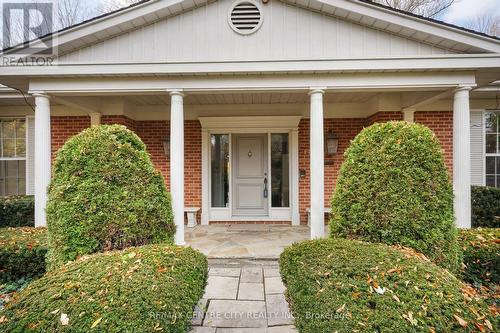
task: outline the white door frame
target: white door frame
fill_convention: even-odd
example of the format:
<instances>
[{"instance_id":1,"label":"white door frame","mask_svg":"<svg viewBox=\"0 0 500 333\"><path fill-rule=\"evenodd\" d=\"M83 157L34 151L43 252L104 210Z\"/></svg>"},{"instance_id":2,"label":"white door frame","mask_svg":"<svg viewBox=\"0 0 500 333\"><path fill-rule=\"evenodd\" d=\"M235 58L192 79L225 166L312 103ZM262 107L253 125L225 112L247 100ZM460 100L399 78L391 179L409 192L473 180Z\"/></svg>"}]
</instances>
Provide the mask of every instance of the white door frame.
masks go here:
<instances>
[{"instance_id":1,"label":"white door frame","mask_svg":"<svg viewBox=\"0 0 500 333\"><path fill-rule=\"evenodd\" d=\"M254 117L198 117L202 127L202 212L201 221L203 225L208 225L210 221L291 221L293 225L299 225L300 221L299 216L299 195L298 191L299 187L298 162L298 125L302 116L256 116ZM269 217L257 217L253 216L245 217L240 216L233 218L232 213L232 193L231 174L229 176L229 207L215 208L211 208L210 189L210 134L229 134L229 152L231 156L232 143L231 136L234 133L266 133L270 136L273 133L289 133L290 157L290 207L284 208L275 208L271 207L271 200L269 200ZM268 155L270 152L269 146L270 141L268 137ZM231 157L230 162L229 172L231 173Z\"/></svg>"}]
</instances>

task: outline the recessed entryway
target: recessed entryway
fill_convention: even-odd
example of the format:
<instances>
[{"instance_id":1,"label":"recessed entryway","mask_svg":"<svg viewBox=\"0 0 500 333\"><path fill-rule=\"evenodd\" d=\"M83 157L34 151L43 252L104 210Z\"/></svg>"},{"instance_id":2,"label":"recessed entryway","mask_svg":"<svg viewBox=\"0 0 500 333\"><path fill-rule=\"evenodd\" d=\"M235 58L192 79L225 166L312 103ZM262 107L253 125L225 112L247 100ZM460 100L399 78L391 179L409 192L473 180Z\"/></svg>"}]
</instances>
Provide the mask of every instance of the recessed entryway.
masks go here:
<instances>
[{"instance_id":1,"label":"recessed entryway","mask_svg":"<svg viewBox=\"0 0 500 333\"><path fill-rule=\"evenodd\" d=\"M236 221L265 222L287 221L291 224L298 224L298 139L297 128L300 117L293 116L284 117L231 117L199 118L202 125L202 167L203 171L202 184L202 224L213 222L232 222Z\"/></svg>"}]
</instances>

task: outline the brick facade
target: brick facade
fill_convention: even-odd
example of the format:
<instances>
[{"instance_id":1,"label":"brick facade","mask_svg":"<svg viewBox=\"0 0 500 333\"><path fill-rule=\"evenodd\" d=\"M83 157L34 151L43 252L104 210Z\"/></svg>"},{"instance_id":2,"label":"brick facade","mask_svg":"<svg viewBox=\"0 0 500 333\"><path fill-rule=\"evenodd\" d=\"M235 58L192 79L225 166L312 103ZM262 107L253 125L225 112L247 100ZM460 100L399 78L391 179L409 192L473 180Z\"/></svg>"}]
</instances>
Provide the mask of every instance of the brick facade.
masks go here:
<instances>
[{"instance_id":1,"label":"brick facade","mask_svg":"<svg viewBox=\"0 0 500 333\"><path fill-rule=\"evenodd\" d=\"M325 155L325 206L329 207L331 197L342 162L344 153L353 138L365 127L377 122L392 120L401 120L403 115L399 112L379 112L367 118L358 118L324 119L324 132L333 131L339 139L338 154L331 156ZM169 135L169 121L136 121L124 116L102 116L102 124L122 124L136 132L146 145L152 161L155 166L163 175L169 188L169 159L165 156L163 142ZM198 120L187 120L185 124L185 202L186 206L201 207L202 162L201 157L201 126ZM432 129L442 144L446 163L451 175L452 169L452 112L415 112L415 122L421 123ZM299 179L299 208L302 225L307 223L306 208L310 206L309 175L309 119L302 119L299 124L299 169L305 171L305 176ZM61 117L55 116L51 118L52 150L53 155L61 147L68 138L90 126L90 118L85 116L71 117Z\"/></svg>"}]
</instances>

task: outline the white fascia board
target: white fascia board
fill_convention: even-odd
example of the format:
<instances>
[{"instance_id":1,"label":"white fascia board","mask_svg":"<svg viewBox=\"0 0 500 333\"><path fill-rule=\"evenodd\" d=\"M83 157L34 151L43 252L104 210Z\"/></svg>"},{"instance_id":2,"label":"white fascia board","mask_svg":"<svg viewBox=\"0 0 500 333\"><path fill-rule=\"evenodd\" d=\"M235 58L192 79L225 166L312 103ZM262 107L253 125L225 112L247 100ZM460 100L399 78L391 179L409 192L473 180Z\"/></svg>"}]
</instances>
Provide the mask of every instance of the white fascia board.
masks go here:
<instances>
[{"instance_id":1,"label":"white fascia board","mask_svg":"<svg viewBox=\"0 0 500 333\"><path fill-rule=\"evenodd\" d=\"M0 82L2 77L45 76L85 76L154 75L154 76L183 74L188 75L219 74L243 74L254 73L258 74L275 73L337 73L375 71L414 71L467 70L500 68L500 55L486 54L478 55L447 55L412 58L408 57L392 58L308 60L284 61L211 62L134 63L122 64L105 63L99 64L63 64L48 66L0 66Z\"/></svg>"},{"instance_id":2,"label":"white fascia board","mask_svg":"<svg viewBox=\"0 0 500 333\"><path fill-rule=\"evenodd\" d=\"M92 19L88 22L53 34L47 37L53 39L54 43L54 47L67 44L87 36L93 35L98 33L133 21L139 18L147 17L151 15L156 15L160 19L172 14L177 14L177 12L173 13L167 9L177 4L184 10L201 5L199 0L195 2L184 0L151 0L142 4L125 9L109 15L106 15L100 18ZM36 41L31 46L35 46L43 41ZM162 13L167 14L160 17L157 13ZM144 21L145 25L148 22ZM184 2L186 5L182 6Z\"/></svg>"},{"instance_id":3,"label":"white fascia board","mask_svg":"<svg viewBox=\"0 0 500 333\"><path fill-rule=\"evenodd\" d=\"M168 90L182 87L184 92L217 92L256 91L309 91L311 86L321 86L328 90L369 90L382 91L393 90L397 91L423 89L446 89L462 85L475 85L475 76L473 72L433 72L419 73L411 72L409 73L368 73L334 74L282 75L258 75L186 76L177 76L165 78L141 78L137 77L119 78L48 78L31 79L29 87L29 92L43 91L47 93L59 95L78 95L163 93L167 94Z\"/></svg>"},{"instance_id":4,"label":"white fascia board","mask_svg":"<svg viewBox=\"0 0 500 333\"><path fill-rule=\"evenodd\" d=\"M379 6L359 1L345 0L310 0L310 2L316 2L339 8L376 19L429 34L480 48L486 51L496 53L500 53L500 42L493 39L441 24L396 12L392 10L383 8Z\"/></svg>"}]
</instances>

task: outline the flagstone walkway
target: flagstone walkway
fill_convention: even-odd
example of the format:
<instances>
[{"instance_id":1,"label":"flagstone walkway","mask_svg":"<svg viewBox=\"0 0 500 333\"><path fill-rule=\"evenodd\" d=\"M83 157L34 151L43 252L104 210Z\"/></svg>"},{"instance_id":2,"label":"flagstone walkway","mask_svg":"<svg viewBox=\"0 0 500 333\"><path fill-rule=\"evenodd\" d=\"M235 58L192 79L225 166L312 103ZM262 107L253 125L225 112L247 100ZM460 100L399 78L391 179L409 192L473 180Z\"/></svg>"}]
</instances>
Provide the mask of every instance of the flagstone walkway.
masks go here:
<instances>
[{"instance_id":1,"label":"flagstone walkway","mask_svg":"<svg viewBox=\"0 0 500 333\"><path fill-rule=\"evenodd\" d=\"M203 297L196 309L191 333L297 333L284 295L285 287L281 281L277 260L224 259L209 259L209 271L208 284Z\"/></svg>"},{"instance_id":2,"label":"flagstone walkway","mask_svg":"<svg viewBox=\"0 0 500 333\"><path fill-rule=\"evenodd\" d=\"M278 259L284 248L295 242L299 242L310 238L310 229L306 226L242 224L244 225L232 224L208 225L206 226L198 225L193 228L185 228L185 239L187 244L203 253L209 258L239 258L268 259Z\"/></svg>"}]
</instances>

